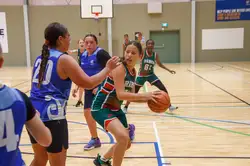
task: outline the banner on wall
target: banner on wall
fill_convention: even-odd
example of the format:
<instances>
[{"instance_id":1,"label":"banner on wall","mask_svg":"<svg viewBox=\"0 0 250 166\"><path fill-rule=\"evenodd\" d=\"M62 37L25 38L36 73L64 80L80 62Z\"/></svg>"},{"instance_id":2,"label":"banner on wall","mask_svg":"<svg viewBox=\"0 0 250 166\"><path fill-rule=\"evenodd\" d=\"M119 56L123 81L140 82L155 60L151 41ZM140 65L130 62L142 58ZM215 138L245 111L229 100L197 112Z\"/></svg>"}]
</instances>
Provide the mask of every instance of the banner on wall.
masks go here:
<instances>
[{"instance_id":1,"label":"banner on wall","mask_svg":"<svg viewBox=\"0 0 250 166\"><path fill-rule=\"evenodd\" d=\"M228 21L245 20L250 20L250 0L216 0L216 21Z\"/></svg>"},{"instance_id":2,"label":"banner on wall","mask_svg":"<svg viewBox=\"0 0 250 166\"><path fill-rule=\"evenodd\" d=\"M0 12L0 43L2 47L3 53L8 53L8 43L7 32L6 17L6 16L5 12Z\"/></svg>"}]
</instances>

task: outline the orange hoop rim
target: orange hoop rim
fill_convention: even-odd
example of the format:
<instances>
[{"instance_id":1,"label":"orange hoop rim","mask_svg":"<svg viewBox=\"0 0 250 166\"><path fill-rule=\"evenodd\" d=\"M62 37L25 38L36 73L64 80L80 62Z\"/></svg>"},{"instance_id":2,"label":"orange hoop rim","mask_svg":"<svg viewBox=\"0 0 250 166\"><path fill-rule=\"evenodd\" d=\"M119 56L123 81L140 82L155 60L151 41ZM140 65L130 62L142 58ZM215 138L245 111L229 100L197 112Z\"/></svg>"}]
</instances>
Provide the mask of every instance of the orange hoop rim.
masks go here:
<instances>
[{"instance_id":1,"label":"orange hoop rim","mask_svg":"<svg viewBox=\"0 0 250 166\"><path fill-rule=\"evenodd\" d=\"M96 12L92 13L96 16L94 17L97 17L97 19L100 13Z\"/></svg>"}]
</instances>

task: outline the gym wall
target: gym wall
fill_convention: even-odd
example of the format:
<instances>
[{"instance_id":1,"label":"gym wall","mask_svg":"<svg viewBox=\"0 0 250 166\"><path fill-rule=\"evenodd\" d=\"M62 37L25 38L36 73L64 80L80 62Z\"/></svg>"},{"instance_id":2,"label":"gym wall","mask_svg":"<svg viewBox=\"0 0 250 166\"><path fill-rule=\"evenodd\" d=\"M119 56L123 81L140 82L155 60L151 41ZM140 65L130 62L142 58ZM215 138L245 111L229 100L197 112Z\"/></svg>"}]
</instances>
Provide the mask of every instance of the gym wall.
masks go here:
<instances>
[{"instance_id":1,"label":"gym wall","mask_svg":"<svg viewBox=\"0 0 250 166\"><path fill-rule=\"evenodd\" d=\"M131 39L134 39L134 33L138 31L142 32L147 40L149 37L150 31L155 30L161 31L161 23L166 21L169 25L168 30L180 30L180 62L191 62L191 2L184 2L182 3L163 3L163 13L158 15L149 15L147 12L147 4L114 4L114 17L112 20L113 55L122 56L122 52L123 34L128 33ZM250 60L249 51L250 53L250 21L215 22L215 2L211 1L203 2L196 2L196 47L195 45L196 62L227 61L246 61ZM99 40L99 45L108 50L107 21L102 19L98 25L94 19L80 19L80 6L29 6L28 10L29 18L29 25L31 53L31 60L32 64L37 56L40 54L44 40L43 31L49 23L56 21L63 23L68 27L72 40L70 49L74 49L77 48L77 40L84 37L85 34L89 33L93 33L97 35ZM0 12L6 12L7 29L9 52L5 54L6 66L24 66L26 65L23 11L22 6L0 6ZM244 49L207 50L202 50L202 29L231 28L240 28L244 28ZM99 29L102 35L98 37Z\"/></svg>"}]
</instances>

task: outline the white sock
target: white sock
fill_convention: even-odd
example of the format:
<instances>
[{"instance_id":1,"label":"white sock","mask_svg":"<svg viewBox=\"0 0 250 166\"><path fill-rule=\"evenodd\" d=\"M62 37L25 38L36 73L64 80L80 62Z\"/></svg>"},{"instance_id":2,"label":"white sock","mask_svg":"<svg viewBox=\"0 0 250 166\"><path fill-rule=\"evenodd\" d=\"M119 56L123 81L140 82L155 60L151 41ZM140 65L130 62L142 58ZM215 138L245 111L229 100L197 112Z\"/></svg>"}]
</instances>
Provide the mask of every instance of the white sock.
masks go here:
<instances>
[{"instance_id":1,"label":"white sock","mask_svg":"<svg viewBox=\"0 0 250 166\"><path fill-rule=\"evenodd\" d=\"M102 155L100 159L105 162L107 162L109 160L107 159Z\"/></svg>"}]
</instances>

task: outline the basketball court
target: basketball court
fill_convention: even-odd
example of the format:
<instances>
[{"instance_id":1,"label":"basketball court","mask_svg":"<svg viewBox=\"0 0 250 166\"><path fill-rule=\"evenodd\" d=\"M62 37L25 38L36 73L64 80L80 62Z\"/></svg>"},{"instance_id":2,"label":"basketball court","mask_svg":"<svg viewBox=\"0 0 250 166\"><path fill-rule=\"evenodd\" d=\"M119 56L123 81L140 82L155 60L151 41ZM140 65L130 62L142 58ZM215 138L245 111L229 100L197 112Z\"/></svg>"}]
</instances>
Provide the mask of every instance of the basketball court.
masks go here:
<instances>
[{"instance_id":1,"label":"basketball court","mask_svg":"<svg viewBox=\"0 0 250 166\"><path fill-rule=\"evenodd\" d=\"M144 104L132 103L129 107L127 117L129 123L135 124L136 129L135 134L135 138L130 149L126 152L123 165L130 166L164 166L168 165L179 166L250 166L250 155L249 151L250 143L250 90L249 86L250 82L250 62L246 61L244 62L219 62L197 63L165 63L166 66L176 72L175 76L160 68L156 64L155 72L164 84L169 92L172 104L179 107L177 111L159 114L151 112L145 102ZM90 136L86 122L83 113L83 107L79 108L74 106L78 99L70 96L67 109L67 117L69 128L69 141L70 143L67 155L67 166L83 166L94 165L93 161L98 153L103 154L111 145L115 143L115 138L98 126L98 133L103 147L89 151L83 151L84 145L88 143ZM85 0L81 0L80 15L81 19L91 19L97 23L96 28L100 31L99 22L103 19L107 19L107 25L108 51L112 53L112 41L111 19L115 16L112 0L107 1L93 0L89 1ZM11 67L5 66L0 72L0 78L2 82L11 87L19 89L29 95L30 95L32 67ZM33 158L33 151L25 128L21 138L20 147L24 160L28 166ZM147 83L139 92L148 92L158 90ZM191 61L195 61L195 48L193 47L194 39L192 35L191 48ZM160 32L165 30L169 24L166 23L161 25L156 26ZM154 48L159 49L165 46L164 44ZM71 1L66 0L69 5ZM138 72L139 65L136 66Z\"/></svg>"},{"instance_id":2,"label":"basketball court","mask_svg":"<svg viewBox=\"0 0 250 166\"><path fill-rule=\"evenodd\" d=\"M250 126L249 114L250 109L249 106L250 100L249 96L250 90L248 87L250 80L250 70L249 63L198 63L192 66L188 64L165 64L170 68L176 71L176 75L172 75L168 74L163 70L157 67L156 72L159 77L167 87L171 95L172 103L180 108L172 114L160 114L152 113L148 108L146 104L140 104L134 103L129 107L128 122L136 125L136 137L132 145L131 149L127 151L123 165L156 165L160 166L165 165L185 166L212 165L228 166L235 165L248 166L250 163L249 148ZM93 165L92 162L97 153L102 153L116 141L111 134L107 133L99 126L98 133L103 144L101 148L90 151L83 151L83 147L89 140L89 134L83 114L83 108L77 108L73 106L77 99L70 97L67 115L69 127L70 146L68 152L67 165L71 166L76 165ZM24 68L10 68L6 67L0 75L4 82L29 94L30 86L30 77L20 77L24 72L31 73L30 69ZM20 146L23 153L23 157L26 163L30 163L33 157L33 154L26 130L24 130ZM156 90L153 86L148 85L140 91L151 91Z\"/></svg>"}]
</instances>

